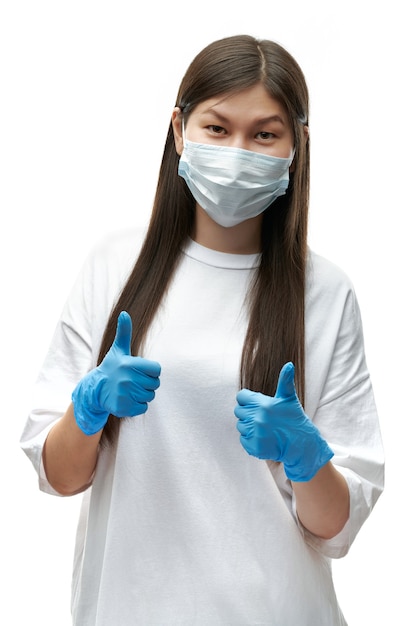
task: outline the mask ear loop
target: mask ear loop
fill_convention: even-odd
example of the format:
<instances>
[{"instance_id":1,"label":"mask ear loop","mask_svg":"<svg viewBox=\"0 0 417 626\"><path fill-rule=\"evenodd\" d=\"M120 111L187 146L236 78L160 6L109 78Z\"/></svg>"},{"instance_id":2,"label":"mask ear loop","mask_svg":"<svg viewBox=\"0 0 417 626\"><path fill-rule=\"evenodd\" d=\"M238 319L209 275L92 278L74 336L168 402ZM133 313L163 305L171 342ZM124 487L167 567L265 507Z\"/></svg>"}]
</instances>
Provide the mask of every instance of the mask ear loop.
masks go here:
<instances>
[{"instance_id":1,"label":"mask ear loop","mask_svg":"<svg viewBox=\"0 0 417 626\"><path fill-rule=\"evenodd\" d=\"M183 145L185 148L186 141L185 128L184 115L182 118L181 129L182 127L182 137Z\"/></svg>"}]
</instances>

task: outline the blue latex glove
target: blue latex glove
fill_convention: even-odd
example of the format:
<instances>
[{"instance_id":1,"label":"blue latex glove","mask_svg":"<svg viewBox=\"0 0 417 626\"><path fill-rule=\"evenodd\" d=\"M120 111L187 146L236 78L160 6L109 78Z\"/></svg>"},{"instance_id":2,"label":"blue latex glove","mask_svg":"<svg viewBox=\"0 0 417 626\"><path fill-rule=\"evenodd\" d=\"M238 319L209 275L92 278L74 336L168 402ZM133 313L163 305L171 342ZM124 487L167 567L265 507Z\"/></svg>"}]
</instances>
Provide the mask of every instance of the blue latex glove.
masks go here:
<instances>
[{"instance_id":1,"label":"blue latex glove","mask_svg":"<svg viewBox=\"0 0 417 626\"><path fill-rule=\"evenodd\" d=\"M333 453L315 425L306 415L296 394L294 379L294 365L290 362L284 365L280 373L275 398L245 389L238 392L235 414L238 419L237 427L241 435L240 440L243 447L249 454L258 458L282 462L287 476L290 480L298 482L309 481L317 472L324 465L333 457Z\"/></svg>"},{"instance_id":2,"label":"blue latex glove","mask_svg":"<svg viewBox=\"0 0 417 626\"><path fill-rule=\"evenodd\" d=\"M146 412L148 405L155 396L155 391L160 385L159 377L161 369L157 362L144 359L137 356L131 356L131 346L132 324L129 314L124 311L119 315L114 342L100 365L91 371L79 382L72 395L75 419L80 429L87 435L95 434L104 427L110 414L120 417L132 417Z\"/></svg>"}]
</instances>

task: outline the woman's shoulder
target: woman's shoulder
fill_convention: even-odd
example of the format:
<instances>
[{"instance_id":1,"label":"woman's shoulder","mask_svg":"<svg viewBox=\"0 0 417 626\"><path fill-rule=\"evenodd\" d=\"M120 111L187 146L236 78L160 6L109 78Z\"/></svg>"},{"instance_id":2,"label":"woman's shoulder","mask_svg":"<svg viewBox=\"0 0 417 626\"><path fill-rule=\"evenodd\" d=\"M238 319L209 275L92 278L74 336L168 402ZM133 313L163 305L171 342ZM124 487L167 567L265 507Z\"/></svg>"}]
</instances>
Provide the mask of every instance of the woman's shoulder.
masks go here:
<instances>
[{"instance_id":1,"label":"woman's shoulder","mask_svg":"<svg viewBox=\"0 0 417 626\"><path fill-rule=\"evenodd\" d=\"M120 275L125 276L132 268L140 252L146 232L145 228L135 227L109 232L101 236L93 245L90 250L84 263L84 268L98 277L106 275Z\"/></svg>"},{"instance_id":2,"label":"woman's shoulder","mask_svg":"<svg viewBox=\"0 0 417 626\"><path fill-rule=\"evenodd\" d=\"M76 283L93 285L92 289L111 289L119 290L122 283L126 280L133 268L140 252L146 232L145 228L135 227L108 232L97 239L84 260L79 273L79 278Z\"/></svg>"},{"instance_id":3,"label":"woman's shoulder","mask_svg":"<svg viewBox=\"0 0 417 626\"><path fill-rule=\"evenodd\" d=\"M311 250L309 250L306 280L306 289L307 301L313 302L319 299L322 305L327 301L330 306L337 301L341 303L354 294L354 286L348 274L339 266L330 260Z\"/></svg>"},{"instance_id":4,"label":"woman's shoulder","mask_svg":"<svg viewBox=\"0 0 417 626\"><path fill-rule=\"evenodd\" d=\"M132 227L117 230L104 234L93 246L90 254L93 256L99 256L112 257L115 255L120 255L129 257L133 255L137 256L141 248L146 232L145 227Z\"/></svg>"},{"instance_id":5,"label":"woman's shoulder","mask_svg":"<svg viewBox=\"0 0 417 626\"><path fill-rule=\"evenodd\" d=\"M352 288L352 281L346 272L337 264L325 257L310 249L309 248L307 268L307 280L309 283L313 283L336 286L337 285L344 286L349 289Z\"/></svg>"}]
</instances>

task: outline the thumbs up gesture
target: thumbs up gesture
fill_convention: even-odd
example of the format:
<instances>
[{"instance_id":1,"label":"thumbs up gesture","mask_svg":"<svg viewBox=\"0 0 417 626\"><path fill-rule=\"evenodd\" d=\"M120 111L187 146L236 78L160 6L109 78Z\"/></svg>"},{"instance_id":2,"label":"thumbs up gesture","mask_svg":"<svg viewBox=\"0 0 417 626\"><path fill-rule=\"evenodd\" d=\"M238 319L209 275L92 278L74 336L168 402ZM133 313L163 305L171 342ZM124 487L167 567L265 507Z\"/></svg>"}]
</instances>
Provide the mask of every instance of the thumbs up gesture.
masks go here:
<instances>
[{"instance_id":1,"label":"thumbs up gesture","mask_svg":"<svg viewBox=\"0 0 417 626\"><path fill-rule=\"evenodd\" d=\"M292 481L305 482L313 478L317 471L333 457L333 453L317 428L305 413L297 396L294 383L294 365L289 362L284 365L280 373L275 397L267 396L261 393L243 389L237 393L237 405L234 412L238 420L237 427L240 433L240 440L243 447L249 454L258 458L282 462L287 476Z\"/></svg>"},{"instance_id":2,"label":"thumbs up gesture","mask_svg":"<svg viewBox=\"0 0 417 626\"><path fill-rule=\"evenodd\" d=\"M79 382L72 395L75 419L80 429L87 435L95 434L104 427L110 414L120 417L132 417L146 412L148 405L155 397L155 391L159 386L160 366L157 362L144 359L140 357L131 355L132 322L128 313L123 311L119 316L115 338L113 344L100 365L91 371Z\"/></svg>"}]
</instances>

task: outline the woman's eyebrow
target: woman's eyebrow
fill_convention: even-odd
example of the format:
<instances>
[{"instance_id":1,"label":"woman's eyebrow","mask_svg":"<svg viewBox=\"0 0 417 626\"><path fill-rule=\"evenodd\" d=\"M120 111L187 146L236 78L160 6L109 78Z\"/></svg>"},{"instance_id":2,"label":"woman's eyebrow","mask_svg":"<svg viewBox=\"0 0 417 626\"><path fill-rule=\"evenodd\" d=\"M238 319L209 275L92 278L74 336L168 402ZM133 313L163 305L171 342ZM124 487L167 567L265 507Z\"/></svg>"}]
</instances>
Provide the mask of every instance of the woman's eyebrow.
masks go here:
<instances>
[{"instance_id":1,"label":"woman's eyebrow","mask_svg":"<svg viewBox=\"0 0 417 626\"><path fill-rule=\"evenodd\" d=\"M256 119L256 123L263 124L273 122L277 122L281 124L281 125L285 125L286 123L283 118L280 115L276 114L275 115L269 116L265 118L261 118L257 120Z\"/></svg>"},{"instance_id":2,"label":"woman's eyebrow","mask_svg":"<svg viewBox=\"0 0 417 626\"><path fill-rule=\"evenodd\" d=\"M284 126L287 124L282 117L277 114L273 115L262 118L256 119L255 118L254 123L259 125L263 124L267 124L271 122L277 122ZM218 120L224 123L229 122L229 118L226 117L214 109L211 107L201 112L203 114L211 114L215 116Z\"/></svg>"}]
</instances>

